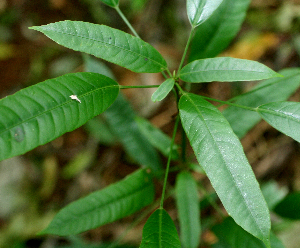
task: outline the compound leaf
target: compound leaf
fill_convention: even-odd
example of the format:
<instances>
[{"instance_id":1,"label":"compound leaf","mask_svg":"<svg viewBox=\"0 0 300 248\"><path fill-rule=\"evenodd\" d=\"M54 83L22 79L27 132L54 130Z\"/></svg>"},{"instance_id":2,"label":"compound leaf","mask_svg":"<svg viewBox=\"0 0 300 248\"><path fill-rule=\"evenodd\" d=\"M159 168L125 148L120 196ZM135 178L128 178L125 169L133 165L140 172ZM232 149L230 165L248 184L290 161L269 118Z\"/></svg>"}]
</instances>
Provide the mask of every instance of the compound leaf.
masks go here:
<instances>
[{"instance_id":1,"label":"compound leaf","mask_svg":"<svg viewBox=\"0 0 300 248\"><path fill-rule=\"evenodd\" d=\"M161 84L153 94L151 98L152 101L154 102L163 100L169 93L173 88L175 83L175 80L173 78L169 78Z\"/></svg>"},{"instance_id":2,"label":"compound leaf","mask_svg":"<svg viewBox=\"0 0 300 248\"><path fill-rule=\"evenodd\" d=\"M194 179L190 173L186 171L184 171L177 175L176 184L176 195L178 214L180 225L180 235L183 248L195 248L199 246L201 229L200 222L200 207L197 188L197 185Z\"/></svg>"},{"instance_id":3,"label":"compound leaf","mask_svg":"<svg viewBox=\"0 0 300 248\"><path fill-rule=\"evenodd\" d=\"M242 145L239 140L233 132L229 124L217 108L197 95L186 93L180 98L179 105L179 111L182 124L193 149L197 159L205 171L229 215L232 216L236 223L253 235L264 241L264 242L269 247L270 221L270 217L268 209L259 187L258 183L243 151Z\"/></svg>"},{"instance_id":4,"label":"compound leaf","mask_svg":"<svg viewBox=\"0 0 300 248\"><path fill-rule=\"evenodd\" d=\"M262 105L257 108L257 112L261 115L263 119L269 123L272 126L281 132L294 139L298 142L300 142L300 103L296 102L275 102Z\"/></svg>"},{"instance_id":5,"label":"compound leaf","mask_svg":"<svg viewBox=\"0 0 300 248\"><path fill-rule=\"evenodd\" d=\"M187 0L187 11L188 17L193 28L199 26L199 25L207 20L219 6L222 2L224 0Z\"/></svg>"},{"instance_id":6,"label":"compound leaf","mask_svg":"<svg viewBox=\"0 0 300 248\"><path fill-rule=\"evenodd\" d=\"M140 169L124 179L101 190L95 192L70 204L59 211L47 228L39 234L52 234L64 236L77 234L100 226L114 221L129 215L152 203L155 194L153 181L150 175L144 170Z\"/></svg>"},{"instance_id":7,"label":"compound leaf","mask_svg":"<svg viewBox=\"0 0 300 248\"><path fill-rule=\"evenodd\" d=\"M117 7L119 3L119 0L99 0L101 1L109 6L113 7Z\"/></svg>"},{"instance_id":8,"label":"compound leaf","mask_svg":"<svg viewBox=\"0 0 300 248\"><path fill-rule=\"evenodd\" d=\"M300 72L299 68L288 68L278 72L285 77L275 78L269 79L261 82L248 92L247 92L242 95L238 96L235 102L237 104L255 108L261 105L271 102L280 101L284 101L288 99L295 91L300 85ZM261 116L256 112L240 108L233 106L228 106L222 113L230 124L233 130L240 139L253 127L261 120Z\"/></svg>"},{"instance_id":9,"label":"compound leaf","mask_svg":"<svg viewBox=\"0 0 300 248\"><path fill-rule=\"evenodd\" d=\"M116 64L138 73L146 72L151 73L160 72L166 70L167 66L166 62L159 52L149 44L138 38L119 30L107 26L77 21L62 21L60 22L52 23L47 25L31 27L33 29L41 32L59 44L71 49L87 53Z\"/></svg>"},{"instance_id":10,"label":"compound leaf","mask_svg":"<svg viewBox=\"0 0 300 248\"><path fill-rule=\"evenodd\" d=\"M105 111L115 100L119 92L119 85L113 80L105 76L94 73L83 73L67 74L58 78L47 80L38 84L31 86L1 100L0 103L0 160L6 159L14 156L22 154L36 147L47 143L67 132L69 132L79 127L93 117Z\"/></svg>"},{"instance_id":11,"label":"compound leaf","mask_svg":"<svg viewBox=\"0 0 300 248\"><path fill-rule=\"evenodd\" d=\"M258 80L281 76L266 66L258 62L244 59L240 59L227 57L219 57L217 58L212 58L197 60L190 63L185 66L180 72L179 78L184 81L193 83L202 82L206 82L219 81L223 82L230 81L228 82L237 81L245 81Z\"/></svg>"},{"instance_id":12,"label":"compound leaf","mask_svg":"<svg viewBox=\"0 0 300 248\"><path fill-rule=\"evenodd\" d=\"M141 248L181 248L181 246L177 232L176 228L171 218L167 212L163 209L157 209L149 218L146 223L143 229L142 241L140 247Z\"/></svg>"},{"instance_id":13,"label":"compound leaf","mask_svg":"<svg viewBox=\"0 0 300 248\"><path fill-rule=\"evenodd\" d=\"M217 56L221 52L226 48L239 31L243 21L246 15L247 10L251 0L223 0L222 4L221 4L213 14L206 22L201 24L196 30L195 34L191 43L190 50L189 60L190 62L197 59L209 58Z\"/></svg>"}]
</instances>

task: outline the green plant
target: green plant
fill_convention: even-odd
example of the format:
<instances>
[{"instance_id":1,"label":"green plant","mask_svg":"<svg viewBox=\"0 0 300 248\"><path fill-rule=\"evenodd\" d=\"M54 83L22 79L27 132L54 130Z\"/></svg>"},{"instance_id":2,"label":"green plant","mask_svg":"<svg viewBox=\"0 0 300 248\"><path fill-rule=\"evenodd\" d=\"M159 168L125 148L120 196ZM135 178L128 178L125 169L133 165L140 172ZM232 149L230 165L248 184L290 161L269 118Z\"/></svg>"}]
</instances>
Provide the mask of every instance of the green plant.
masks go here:
<instances>
[{"instance_id":1,"label":"green plant","mask_svg":"<svg viewBox=\"0 0 300 248\"><path fill-rule=\"evenodd\" d=\"M260 247L270 247L278 241L271 231L271 224L269 210L250 165L245 156L239 139L262 118L275 128L299 142L300 103L284 102L299 85L300 70L296 69L283 70L279 74L258 62L233 58L213 57L226 47L238 30L249 1L209 0L187 0L187 12L191 25L191 31L179 66L176 72L170 72L165 60L156 49L141 39L120 11L118 0L101 0L118 12L136 37L107 26L75 21L64 21L31 28L43 33L59 44L74 50L87 53L116 64L137 73L162 73L166 79L161 85L143 86L122 86L109 77L93 72L85 72L69 74L31 86L1 100L0 127L0 161L29 151L81 126L93 117L105 111L108 121L115 132L119 134L126 150L137 162L147 168L138 170L119 182L72 203L60 211L42 234L73 235L106 224L131 214L152 203L154 199L154 190L153 177L160 178L163 172L155 147L168 157L160 206L146 222L140 247L183 247L198 247L201 229L197 186L201 187L200 182L196 182L190 172L190 161L186 158L185 149L186 137L189 141L199 163L205 172L228 213L232 218L223 223L236 231L240 237ZM158 87L152 97L152 101L161 101L172 91L177 99L179 114L176 118L172 140L143 119L136 119L130 108L119 93L120 89ZM267 79L248 92L228 101L221 101L189 92L190 84L195 83L243 81L261 80ZM163 209L171 160L176 160L180 166L176 180L175 190L181 233L179 238L174 224L167 212ZM201 33L217 24L222 32L208 35L211 39L204 44L210 44L196 49L196 40L201 39ZM180 150L175 143L175 138L180 122L184 130ZM227 228L215 227L215 232L220 239L224 236L228 244L235 238L221 231ZM208 100L231 106L222 113ZM234 10L242 15L236 15L236 26L232 26L230 18ZM191 42L190 62L184 65ZM138 143L127 142L132 136L137 139ZM118 103L112 108L108 109L113 103ZM118 121L111 117L118 115ZM226 31L227 37L220 34ZM280 96L276 95L280 88ZM119 125L126 122L125 126Z\"/></svg>"}]
</instances>

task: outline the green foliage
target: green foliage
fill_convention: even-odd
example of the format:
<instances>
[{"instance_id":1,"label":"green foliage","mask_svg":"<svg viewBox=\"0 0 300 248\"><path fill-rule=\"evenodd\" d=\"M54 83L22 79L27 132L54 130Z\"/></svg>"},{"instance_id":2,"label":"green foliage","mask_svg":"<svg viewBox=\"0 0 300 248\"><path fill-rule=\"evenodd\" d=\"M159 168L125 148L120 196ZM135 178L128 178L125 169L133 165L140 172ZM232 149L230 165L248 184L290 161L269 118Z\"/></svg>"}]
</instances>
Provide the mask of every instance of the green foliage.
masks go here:
<instances>
[{"instance_id":1,"label":"green foliage","mask_svg":"<svg viewBox=\"0 0 300 248\"><path fill-rule=\"evenodd\" d=\"M288 99L295 91L300 85L300 71L297 67L280 71L280 74L285 77L275 78L263 81L255 86L253 89L248 92L233 99L236 104L249 107L255 108L259 106L270 102L279 101L284 101ZM222 113L226 118L230 124L233 130L240 139L263 118L256 112L234 106L228 106Z\"/></svg>"},{"instance_id":2,"label":"green foliage","mask_svg":"<svg viewBox=\"0 0 300 248\"><path fill-rule=\"evenodd\" d=\"M146 223L143 230L143 235L142 242L139 248L181 248L179 239L176 228L171 218L167 212L163 209L157 209L149 218Z\"/></svg>"},{"instance_id":3,"label":"green foliage","mask_svg":"<svg viewBox=\"0 0 300 248\"><path fill-rule=\"evenodd\" d=\"M175 83L175 80L173 78L169 78L161 84L158 88L153 94L151 98L152 101L154 102L163 100L169 93L173 88Z\"/></svg>"},{"instance_id":4,"label":"green foliage","mask_svg":"<svg viewBox=\"0 0 300 248\"><path fill-rule=\"evenodd\" d=\"M179 219L180 223L181 237L182 246L185 248L195 248L199 246L200 240L201 227L200 224L200 207L198 195L197 185L192 175L188 172L184 171L179 173L176 180L176 196Z\"/></svg>"},{"instance_id":5,"label":"green foliage","mask_svg":"<svg viewBox=\"0 0 300 248\"><path fill-rule=\"evenodd\" d=\"M157 149L164 155L167 157L170 153L171 139L159 129L153 126L150 122L145 119L138 117L135 118L135 119L138 126L140 130L148 140L151 144L151 145ZM177 160L179 159L178 147L175 145L173 145L172 154L172 159Z\"/></svg>"},{"instance_id":6,"label":"green foliage","mask_svg":"<svg viewBox=\"0 0 300 248\"><path fill-rule=\"evenodd\" d=\"M178 70L172 74L169 70L166 61L158 51L148 43L140 39L119 8L119 0L101 0L117 11L136 37L119 30L102 25L76 21L64 21L31 28L41 32L59 44L71 49L93 55L138 73L162 73L166 80L159 85L121 86L116 83L111 73L103 64L88 56L84 55L86 72L69 74L34 85L5 98L0 101L0 160L22 154L79 127L95 116L105 111L102 117L106 122L105 129L109 129L108 143L119 140L127 154L138 164L148 169L139 169L124 179L74 202L59 211L50 224L41 234L74 235L114 221L134 213L153 202L155 193L152 176L160 180L163 168L158 151L168 158L160 206L149 218L144 227L141 247L181 247L175 225L163 206L167 189L172 189L172 185L167 186L167 180L172 160L177 162L177 167L172 168L177 173L175 189L182 246L188 248L199 247L201 231L200 211L198 187L202 183L197 181L188 170L191 160L186 154L187 140L193 149L195 155L221 201L230 218L225 219L221 225L207 227L214 231L219 239L218 247L241 247L246 243L251 247L283 247L272 233L269 210L239 139L263 118L275 128L299 142L300 138L299 133L300 110L299 103L285 102L299 86L300 69L288 69L280 72L284 77L258 62L232 58L206 58L216 55L225 48L237 32L245 15L249 0L187 0L187 14L192 27ZM138 117L130 104L118 90L129 88L159 87L152 96L153 102L163 100L170 92L174 93L179 114L176 119L172 139L145 120ZM248 81L267 79L248 92L227 101L222 101L194 94L189 83L196 83L218 81ZM295 214L285 214L283 209L290 213L299 201L297 195L286 198L275 207L275 212L285 217L298 218ZM65 171L65 176L72 176L87 166L91 157L90 153L77 158L76 171ZM213 197L205 198L201 200L205 201L215 208L223 219L223 213ZM222 113L206 99L229 105ZM190 63L184 65L188 49L193 38L194 31L197 35L192 44ZM181 127L181 146L174 145L178 126ZM210 30L205 38L200 36L196 28L203 31ZM201 38L197 48L201 53L195 52L195 44ZM199 44L206 44L203 49L199 49ZM96 130L90 126L90 130Z\"/></svg>"},{"instance_id":7,"label":"green foliage","mask_svg":"<svg viewBox=\"0 0 300 248\"><path fill-rule=\"evenodd\" d=\"M104 113L104 117L110 126L110 128L113 133L119 140L123 144L124 148L128 155L132 158L138 163L152 169L152 171L156 173L160 173L162 167L160 159L158 154L149 141L146 136L142 134L135 119L136 118L136 114L130 104L125 98L121 91L116 100L108 110ZM85 62L86 70L92 72L99 73L103 74L104 73L112 78L110 71L101 63L92 58L88 57Z\"/></svg>"},{"instance_id":8,"label":"green foliage","mask_svg":"<svg viewBox=\"0 0 300 248\"><path fill-rule=\"evenodd\" d=\"M277 204L274 209L275 213L285 218L291 219L298 220L300 219L300 192L295 192L293 193L288 195Z\"/></svg>"},{"instance_id":9,"label":"green foliage","mask_svg":"<svg viewBox=\"0 0 300 248\"><path fill-rule=\"evenodd\" d=\"M114 221L129 215L146 206L151 204L154 198L154 187L151 176L144 170L139 170L124 179L101 190L93 193L81 199L70 204L58 213L47 228L40 233L41 234L49 233L63 236L80 233Z\"/></svg>"},{"instance_id":10,"label":"green foliage","mask_svg":"<svg viewBox=\"0 0 300 248\"><path fill-rule=\"evenodd\" d=\"M242 145L231 129L229 124L217 108L199 96L190 93L186 93L180 98L179 105L179 111L182 124L193 148L198 161L205 171L213 186L227 211L240 226L255 236L261 239L266 243L269 243L270 219L267 206L254 175L243 151Z\"/></svg>"},{"instance_id":11,"label":"green foliage","mask_svg":"<svg viewBox=\"0 0 300 248\"><path fill-rule=\"evenodd\" d=\"M31 27L35 30L40 31L59 44L74 50L87 53L124 67L135 72L142 73L151 73L160 72L166 70L167 66L166 62L156 49L155 49L149 44L140 39L119 30L108 27L104 25L99 25L90 23L75 21L62 21L60 22L54 23L38 27Z\"/></svg>"},{"instance_id":12,"label":"green foliage","mask_svg":"<svg viewBox=\"0 0 300 248\"><path fill-rule=\"evenodd\" d=\"M113 7L117 7L119 3L119 0L99 0L101 1L109 6Z\"/></svg>"},{"instance_id":13,"label":"green foliage","mask_svg":"<svg viewBox=\"0 0 300 248\"><path fill-rule=\"evenodd\" d=\"M119 86L115 81L103 75L92 73L78 73L74 74L69 74L34 85L5 98L0 101L1 110L0 115L0 161L14 156L22 154L38 146L49 142L67 132L69 132L79 127L93 117L105 111L115 100L119 92ZM73 95L75 99L71 98Z\"/></svg>"},{"instance_id":14,"label":"green foliage","mask_svg":"<svg viewBox=\"0 0 300 248\"><path fill-rule=\"evenodd\" d=\"M114 133L119 139L123 145L126 152L136 161L141 165L143 165L151 169L155 173L160 173L162 168L161 161L156 151L146 137L141 133L135 120L136 115L129 103L124 97L120 94L113 105L105 112L105 116L111 128Z\"/></svg>"},{"instance_id":15,"label":"green foliage","mask_svg":"<svg viewBox=\"0 0 300 248\"><path fill-rule=\"evenodd\" d=\"M270 103L262 105L257 108L258 113L262 116L262 118L275 128L288 136L292 137L296 141L300 142L300 103L292 102L273 102L275 103Z\"/></svg>"},{"instance_id":16,"label":"green foliage","mask_svg":"<svg viewBox=\"0 0 300 248\"><path fill-rule=\"evenodd\" d=\"M192 83L203 82L222 81L220 82L231 81L244 81L259 80L281 76L266 66L254 61L247 60L241 59L222 57L217 58L206 59L198 60L194 61L186 65L180 72L179 78L184 81Z\"/></svg>"},{"instance_id":17,"label":"green foliage","mask_svg":"<svg viewBox=\"0 0 300 248\"><path fill-rule=\"evenodd\" d=\"M229 217L228 217L220 224L213 227L212 230L217 236L219 240L219 243L222 244L222 247L238 248L242 247L253 248L265 248L265 247L264 243L260 240L254 237L248 233L235 223L233 219ZM270 237L271 245L272 248L284 248L283 244L277 239L275 235L271 233Z\"/></svg>"},{"instance_id":18,"label":"green foliage","mask_svg":"<svg viewBox=\"0 0 300 248\"><path fill-rule=\"evenodd\" d=\"M205 1L207 0L187 0L187 13L191 24L193 28L200 25L201 24L207 20L219 6L222 2L224 0Z\"/></svg>"},{"instance_id":19,"label":"green foliage","mask_svg":"<svg viewBox=\"0 0 300 248\"><path fill-rule=\"evenodd\" d=\"M199 59L215 57L225 49L236 35L240 29L241 24L244 20L246 13L246 11L250 3L250 0L223 0L220 6L216 10L210 18L199 26L197 28L191 44L189 57L189 61Z\"/></svg>"}]
</instances>

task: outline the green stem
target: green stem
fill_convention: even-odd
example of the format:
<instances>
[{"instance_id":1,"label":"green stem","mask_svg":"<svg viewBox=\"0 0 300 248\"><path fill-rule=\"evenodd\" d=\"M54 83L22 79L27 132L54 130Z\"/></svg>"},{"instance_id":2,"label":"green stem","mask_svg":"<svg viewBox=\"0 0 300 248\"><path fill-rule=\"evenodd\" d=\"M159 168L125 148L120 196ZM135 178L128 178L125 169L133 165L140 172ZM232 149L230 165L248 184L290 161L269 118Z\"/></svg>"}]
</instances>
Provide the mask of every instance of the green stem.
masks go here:
<instances>
[{"instance_id":1,"label":"green stem","mask_svg":"<svg viewBox=\"0 0 300 248\"><path fill-rule=\"evenodd\" d=\"M185 94L185 92L176 81L175 84L175 85L181 94L181 95Z\"/></svg>"},{"instance_id":2,"label":"green stem","mask_svg":"<svg viewBox=\"0 0 300 248\"><path fill-rule=\"evenodd\" d=\"M226 104L224 105L229 105L234 106L240 108L241 108L255 112L257 112L257 108L250 107L246 106L233 103L229 102L230 101L225 101L219 100L212 98L204 96L201 95L202 98L212 101L221 103L222 105ZM178 89L182 95L187 93L182 89L178 83L175 83L175 85Z\"/></svg>"},{"instance_id":3,"label":"green stem","mask_svg":"<svg viewBox=\"0 0 300 248\"><path fill-rule=\"evenodd\" d=\"M166 188L168 175L169 173L169 169L172 156L173 144L174 144L176 135L179 122L180 119L179 116L177 116L174 127L172 139L170 147L170 152L168 158L166 169L163 188L161 199L160 208L163 209L163 203L164 201Z\"/></svg>"},{"instance_id":4,"label":"green stem","mask_svg":"<svg viewBox=\"0 0 300 248\"><path fill-rule=\"evenodd\" d=\"M187 42L185 48L180 64L177 72L177 76L178 78L181 69L185 60L189 46L193 36L194 32L195 29L193 27L191 31Z\"/></svg>"},{"instance_id":5,"label":"green stem","mask_svg":"<svg viewBox=\"0 0 300 248\"><path fill-rule=\"evenodd\" d=\"M181 158L183 163L187 162L186 161L186 142L187 144L186 140L187 140L186 134L182 126L181 129L181 138L182 136L181 141L182 139L181 146Z\"/></svg>"},{"instance_id":6,"label":"green stem","mask_svg":"<svg viewBox=\"0 0 300 248\"><path fill-rule=\"evenodd\" d=\"M130 23L126 17L120 9L118 5L115 7L114 8L126 24L129 28L131 31L136 37L141 39L137 32L135 30ZM166 72L168 73L169 77L173 77L171 73L167 67ZM167 77L164 72L161 72L164 77L167 78Z\"/></svg>"},{"instance_id":7,"label":"green stem","mask_svg":"<svg viewBox=\"0 0 300 248\"><path fill-rule=\"evenodd\" d=\"M165 72L163 71L161 72L164 78L167 79L168 78Z\"/></svg>"},{"instance_id":8,"label":"green stem","mask_svg":"<svg viewBox=\"0 0 300 248\"><path fill-rule=\"evenodd\" d=\"M166 70L170 78L173 78L173 76L167 67L167 70Z\"/></svg>"},{"instance_id":9,"label":"green stem","mask_svg":"<svg viewBox=\"0 0 300 248\"><path fill-rule=\"evenodd\" d=\"M120 85L120 89L124 89L137 88L157 88L161 85L145 85L131 86L126 86Z\"/></svg>"},{"instance_id":10,"label":"green stem","mask_svg":"<svg viewBox=\"0 0 300 248\"><path fill-rule=\"evenodd\" d=\"M125 16L120 9L119 6L115 6L117 7L114 7L117 12L129 28L134 35L139 38L140 38L136 31L135 30L129 22Z\"/></svg>"},{"instance_id":11,"label":"green stem","mask_svg":"<svg viewBox=\"0 0 300 248\"><path fill-rule=\"evenodd\" d=\"M218 102L224 104L233 106L241 108L252 111L257 112L257 108L254 108L250 107L237 104L226 101L223 101L208 97L204 96L201 96L202 98L216 102Z\"/></svg>"}]
</instances>

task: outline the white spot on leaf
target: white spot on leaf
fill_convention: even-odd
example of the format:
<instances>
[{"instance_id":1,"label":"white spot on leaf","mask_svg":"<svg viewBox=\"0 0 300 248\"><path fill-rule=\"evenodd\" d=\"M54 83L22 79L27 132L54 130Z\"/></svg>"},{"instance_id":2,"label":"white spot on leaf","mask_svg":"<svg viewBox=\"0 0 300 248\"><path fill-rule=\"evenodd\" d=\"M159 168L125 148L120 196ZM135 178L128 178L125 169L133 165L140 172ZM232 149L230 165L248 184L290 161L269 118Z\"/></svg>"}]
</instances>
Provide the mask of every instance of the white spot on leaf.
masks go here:
<instances>
[{"instance_id":1,"label":"white spot on leaf","mask_svg":"<svg viewBox=\"0 0 300 248\"><path fill-rule=\"evenodd\" d=\"M70 98L79 102L80 103L81 103L80 99L76 96L78 95L71 95Z\"/></svg>"}]
</instances>

